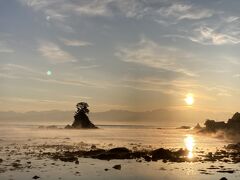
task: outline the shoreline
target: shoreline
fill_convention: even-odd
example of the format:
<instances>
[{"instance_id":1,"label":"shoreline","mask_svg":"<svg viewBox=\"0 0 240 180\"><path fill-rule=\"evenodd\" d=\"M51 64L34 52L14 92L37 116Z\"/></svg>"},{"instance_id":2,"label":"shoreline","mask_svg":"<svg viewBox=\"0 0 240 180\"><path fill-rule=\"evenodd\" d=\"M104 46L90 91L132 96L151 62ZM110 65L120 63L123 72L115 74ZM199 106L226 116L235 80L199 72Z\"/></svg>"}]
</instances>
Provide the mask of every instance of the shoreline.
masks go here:
<instances>
[{"instance_id":1,"label":"shoreline","mask_svg":"<svg viewBox=\"0 0 240 180\"><path fill-rule=\"evenodd\" d=\"M32 145L22 144L24 145L12 144L5 147L1 146L0 151L1 155L6 154L0 160L0 178L3 174L7 174L10 172L35 172L39 169L55 166L65 171L66 163L70 166L78 167L83 162L96 162L92 166L96 163L103 164L108 168L101 167L103 171L109 171L114 169L120 171L129 163L138 166L152 166L157 163L161 166L160 170L165 171L170 164L178 166L177 164L185 165L190 162L192 166L200 167L196 171L200 174L204 175L223 174L238 174L238 169L230 166L240 163L240 158L233 158L236 157L240 157L240 144L232 144L215 152L198 152L199 154L190 160L187 156L188 151L181 149L176 150L172 149L166 149L162 148L149 150L144 149L135 151L124 147L119 147L102 149L98 149L96 145L92 145L82 142L82 146L67 145L59 144L52 145L48 144L36 145ZM73 176L78 176L85 172L77 173L77 170ZM38 172L35 176L40 176ZM113 166L109 169L109 165Z\"/></svg>"}]
</instances>

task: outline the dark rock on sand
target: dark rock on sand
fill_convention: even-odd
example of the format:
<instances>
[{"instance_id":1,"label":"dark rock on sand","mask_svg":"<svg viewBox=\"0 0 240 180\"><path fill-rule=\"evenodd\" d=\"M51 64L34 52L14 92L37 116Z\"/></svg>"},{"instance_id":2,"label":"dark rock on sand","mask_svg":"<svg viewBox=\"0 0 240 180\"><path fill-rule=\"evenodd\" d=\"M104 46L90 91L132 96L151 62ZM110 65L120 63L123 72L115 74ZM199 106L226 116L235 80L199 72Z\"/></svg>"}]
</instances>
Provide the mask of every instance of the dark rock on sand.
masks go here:
<instances>
[{"instance_id":1,"label":"dark rock on sand","mask_svg":"<svg viewBox=\"0 0 240 180\"><path fill-rule=\"evenodd\" d=\"M15 169L20 168L23 167L21 166L23 165L18 162L14 162L10 165L12 165L12 167L17 168Z\"/></svg>"},{"instance_id":2,"label":"dark rock on sand","mask_svg":"<svg viewBox=\"0 0 240 180\"><path fill-rule=\"evenodd\" d=\"M216 172L223 173L230 173L231 174L235 172L235 170L220 170Z\"/></svg>"},{"instance_id":3,"label":"dark rock on sand","mask_svg":"<svg viewBox=\"0 0 240 180\"><path fill-rule=\"evenodd\" d=\"M182 149L181 149L177 151L171 151L168 149L160 148L155 150L151 152L152 156L152 160L155 161L162 159L163 160L168 160L176 162L179 161L184 161L184 159L182 157L187 155L187 151L186 151Z\"/></svg>"},{"instance_id":4,"label":"dark rock on sand","mask_svg":"<svg viewBox=\"0 0 240 180\"><path fill-rule=\"evenodd\" d=\"M76 159L75 164L79 164L79 161L77 160Z\"/></svg>"},{"instance_id":5,"label":"dark rock on sand","mask_svg":"<svg viewBox=\"0 0 240 180\"><path fill-rule=\"evenodd\" d=\"M124 147L119 147L111 149L107 152L112 153L127 153L132 152L130 150Z\"/></svg>"},{"instance_id":6,"label":"dark rock on sand","mask_svg":"<svg viewBox=\"0 0 240 180\"><path fill-rule=\"evenodd\" d=\"M107 151L101 153L93 157L95 158L103 160L119 159L131 159L132 155L132 153L129 149L122 147L124 148L120 147L118 148L114 148Z\"/></svg>"},{"instance_id":7,"label":"dark rock on sand","mask_svg":"<svg viewBox=\"0 0 240 180\"><path fill-rule=\"evenodd\" d=\"M52 158L57 159L58 159L65 162L74 162L78 161L78 159L75 155L70 152L67 152L62 155L57 154Z\"/></svg>"},{"instance_id":8,"label":"dark rock on sand","mask_svg":"<svg viewBox=\"0 0 240 180\"><path fill-rule=\"evenodd\" d=\"M121 165L119 163L118 165L114 165L113 168L119 170L121 170Z\"/></svg>"},{"instance_id":9,"label":"dark rock on sand","mask_svg":"<svg viewBox=\"0 0 240 180\"><path fill-rule=\"evenodd\" d=\"M87 151L83 153L84 157L97 157L97 156L106 152L106 150L102 149L97 149L93 150Z\"/></svg>"},{"instance_id":10,"label":"dark rock on sand","mask_svg":"<svg viewBox=\"0 0 240 180\"><path fill-rule=\"evenodd\" d=\"M39 179L40 177L36 175L31 178L33 179Z\"/></svg>"},{"instance_id":11,"label":"dark rock on sand","mask_svg":"<svg viewBox=\"0 0 240 180\"><path fill-rule=\"evenodd\" d=\"M227 180L227 178L225 177L223 177L219 180Z\"/></svg>"},{"instance_id":12,"label":"dark rock on sand","mask_svg":"<svg viewBox=\"0 0 240 180\"><path fill-rule=\"evenodd\" d=\"M118 148L113 148L109 150L99 149L84 150L72 151L59 151L51 153L50 152L42 153L42 156L48 156L54 159L55 160L60 160L66 162L73 162L78 163L78 158L80 157L98 159L102 160L123 159L141 159L141 158L148 162L153 161L162 160L166 162L168 161L173 162L182 162L187 161L187 157L188 151L183 149L175 150L166 149L162 148L154 150L147 151L147 150L136 151L132 151L124 147L116 147Z\"/></svg>"}]
</instances>

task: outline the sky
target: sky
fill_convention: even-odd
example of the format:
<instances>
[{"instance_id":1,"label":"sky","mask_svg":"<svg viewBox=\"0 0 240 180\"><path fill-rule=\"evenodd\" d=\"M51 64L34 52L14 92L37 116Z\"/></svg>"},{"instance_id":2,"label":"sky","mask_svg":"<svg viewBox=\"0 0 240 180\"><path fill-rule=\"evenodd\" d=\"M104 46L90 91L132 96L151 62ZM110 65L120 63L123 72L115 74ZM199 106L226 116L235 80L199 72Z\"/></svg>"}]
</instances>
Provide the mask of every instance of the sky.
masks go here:
<instances>
[{"instance_id":1,"label":"sky","mask_svg":"<svg viewBox=\"0 0 240 180\"><path fill-rule=\"evenodd\" d=\"M240 104L240 23L239 0L119 0L0 0L0 110L22 112L30 111L61 110L72 110L78 101L87 101L91 110L95 112L117 109L135 111L144 111L157 109L188 110L196 113L209 112L219 113L226 112L233 113L239 110ZM184 100L190 92L194 98L194 104L188 106Z\"/></svg>"}]
</instances>

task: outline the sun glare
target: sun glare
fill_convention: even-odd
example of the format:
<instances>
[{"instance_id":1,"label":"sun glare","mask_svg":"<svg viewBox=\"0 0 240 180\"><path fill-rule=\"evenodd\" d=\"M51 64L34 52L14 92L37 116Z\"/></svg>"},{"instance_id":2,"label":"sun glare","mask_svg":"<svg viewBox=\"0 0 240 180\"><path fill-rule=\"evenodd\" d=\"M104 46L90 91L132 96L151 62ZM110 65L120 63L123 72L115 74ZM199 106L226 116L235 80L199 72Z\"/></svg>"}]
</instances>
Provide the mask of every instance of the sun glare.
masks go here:
<instances>
[{"instance_id":1,"label":"sun glare","mask_svg":"<svg viewBox=\"0 0 240 180\"><path fill-rule=\"evenodd\" d=\"M184 140L185 146L188 151L188 156L186 156L190 159L193 158L193 149L195 145L195 141L192 135L187 135L187 136Z\"/></svg>"},{"instance_id":2,"label":"sun glare","mask_svg":"<svg viewBox=\"0 0 240 180\"><path fill-rule=\"evenodd\" d=\"M193 105L194 103L194 98L193 94L189 93L190 94L187 94L185 99L184 99L187 105Z\"/></svg>"}]
</instances>

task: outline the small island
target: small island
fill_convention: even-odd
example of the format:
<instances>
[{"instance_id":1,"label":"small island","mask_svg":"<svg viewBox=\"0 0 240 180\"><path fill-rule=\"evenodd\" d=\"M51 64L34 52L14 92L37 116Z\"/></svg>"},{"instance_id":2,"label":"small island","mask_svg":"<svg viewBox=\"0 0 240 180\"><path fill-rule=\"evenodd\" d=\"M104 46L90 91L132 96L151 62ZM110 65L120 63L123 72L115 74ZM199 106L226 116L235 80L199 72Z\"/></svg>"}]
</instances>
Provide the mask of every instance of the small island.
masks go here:
<instances>
[{"instance_id":1,"label":"small island","mask_svg":"<svg viewBox=\"0 0 240 180\"><path fill-rule=\"evenodd\" d=\"M85 102L80 102L78 103L77 103L76 107L77 109L74 116L74 121L72 125L68 125L64 128L67 129L94 129L99 128L93 124L89 119L87 115L89 112L89 108L88 110L89 105Z\"/></svg>"},{"instance_id":2,"label":"small island","mask_svg":"<svg viewBox=\"0 0 240 180\"><path fill-rule=\"evenodd\" d=\"M218 121L212 120L207 119L204 124L206 126L202 128L199 127L198 129L200 133L216 133L219 131L223 132L227 137L231 139L234 138L239 137L240 131L239 133L240 127L240 113L238 112L237 112L232 116L234 117L230 118L227 122L222 121Z\"/></svg>"}]
</instances>

